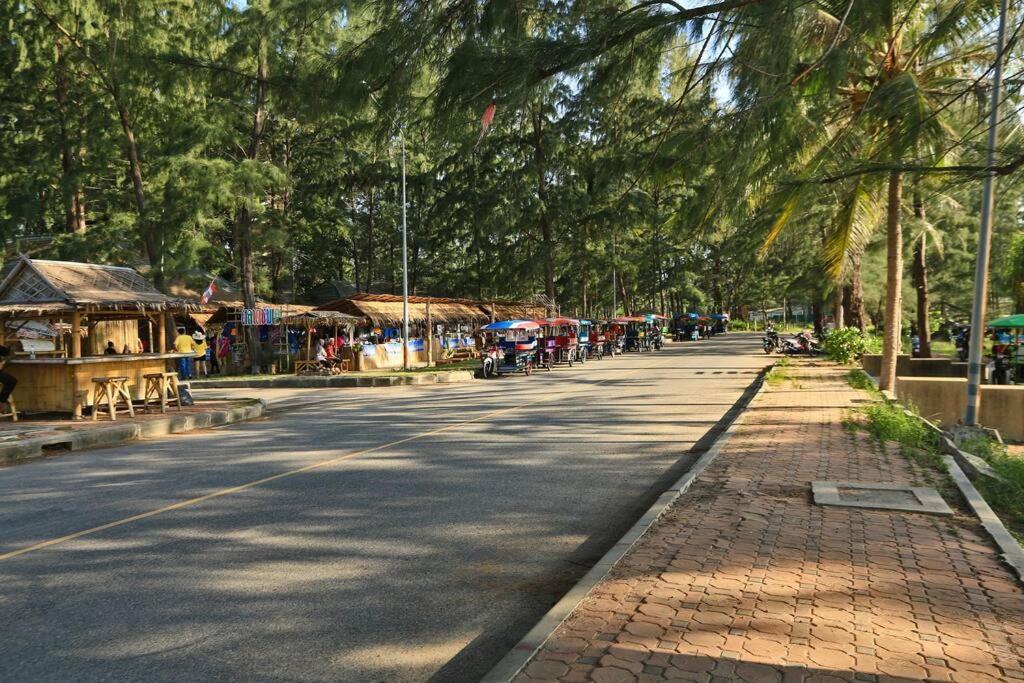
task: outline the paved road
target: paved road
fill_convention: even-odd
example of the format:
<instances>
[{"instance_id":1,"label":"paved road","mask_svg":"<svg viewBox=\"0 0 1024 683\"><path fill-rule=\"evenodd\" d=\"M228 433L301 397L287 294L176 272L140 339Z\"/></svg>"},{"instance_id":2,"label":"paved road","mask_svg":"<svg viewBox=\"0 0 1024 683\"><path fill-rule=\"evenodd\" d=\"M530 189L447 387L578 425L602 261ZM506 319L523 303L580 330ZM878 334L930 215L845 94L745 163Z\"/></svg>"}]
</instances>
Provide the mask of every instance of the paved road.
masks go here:
<instances>
[{"instance_id":1,"label":"paved road","mask_svg":"<svg viewBox=\"0 0 1024 683\"><path fill-rule=\"evenodd\" d=\"M547 373L460 385L354 390L261 391L279 410L266 420L166 439L63 456L0 470L0 680L36 681L151 680L387 681L473 680L486 671L692 461L715 427L767 362L753 336L732 335L695 345L671 345L660 353L625 356Z\"/></svg>"}]
</instances>

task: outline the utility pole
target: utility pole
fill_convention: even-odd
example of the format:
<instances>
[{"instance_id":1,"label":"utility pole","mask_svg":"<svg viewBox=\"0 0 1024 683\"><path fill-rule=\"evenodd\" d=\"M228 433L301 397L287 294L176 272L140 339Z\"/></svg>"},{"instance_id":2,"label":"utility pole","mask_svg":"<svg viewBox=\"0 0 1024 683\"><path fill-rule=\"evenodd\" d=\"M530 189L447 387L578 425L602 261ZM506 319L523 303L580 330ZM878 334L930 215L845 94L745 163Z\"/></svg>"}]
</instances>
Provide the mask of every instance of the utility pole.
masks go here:
<instances>
[{"instance_id":1,"label":"utility pole","mask_svg":"<svg viewBox=\"0 0 1024 683\"><path fill-rule=\"evenodd\" d=\"M403 273L403 369L409 371L409 306L408 279L407 219L406 180L406 153L404 133L400 125L398 129L401 148L401 176L402 226L402 251Z\"/></svg>"},{"instance_id":2,"label":"utility pole","mask_svg":"<svg viewBox=\"0 0 1024 683\"><path fill-rule=\"evenodd\" d=\"M1007 0L1001 0L995 62L993 70L988 137L987 164L988 170L984 180L980 227L975 276L975 284L969 343L967 398L964 420L965 426L976 426L980 402L980 389L983 358L987 291L991 244L991 234L994 210L994 194L995 180L993 168L996 162L995 155L998 136L999 108L1002 86L1002 65L1006 36Z\"/></svg>"},{"instance_id":3,"label":"utility pole","mask_svg":"<svg viewBox=\"0 0 1024 683\"><path fill-rule=\"evenodd\" d=\"M406 179L406 150L404 132L401 124L396 119L392 118L392 122L397 129L401 148L401 193L402 215L402 264L403 276L403 333L402 337L403 351L403 370L409 371L409 309L408 276L407 222ZM379 108L380 104L372 91L369 95ZM367 83L363 80L363 85L368 87Z\"/></svg>"}]
</instances>

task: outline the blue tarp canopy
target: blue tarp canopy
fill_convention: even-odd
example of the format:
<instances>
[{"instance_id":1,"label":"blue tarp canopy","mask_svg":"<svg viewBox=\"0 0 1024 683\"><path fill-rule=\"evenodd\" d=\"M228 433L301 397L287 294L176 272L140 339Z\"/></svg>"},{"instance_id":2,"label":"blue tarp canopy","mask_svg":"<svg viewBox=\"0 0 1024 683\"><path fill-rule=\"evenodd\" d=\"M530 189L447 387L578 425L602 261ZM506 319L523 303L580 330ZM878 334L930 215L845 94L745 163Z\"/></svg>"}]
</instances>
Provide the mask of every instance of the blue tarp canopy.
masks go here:
<instances>
[{"instance_id":1,"label":"blue tarp canopy","mask_svg":"<svg viewBox=\"0 0 1024 683\"><path fill-rule=\"evenodd\" d=\"M486 331L524 330L537 330L541 327L536 321L528 320L507 320L494 322L480 328L481 330Z\"/></svg>"}]
</instances>

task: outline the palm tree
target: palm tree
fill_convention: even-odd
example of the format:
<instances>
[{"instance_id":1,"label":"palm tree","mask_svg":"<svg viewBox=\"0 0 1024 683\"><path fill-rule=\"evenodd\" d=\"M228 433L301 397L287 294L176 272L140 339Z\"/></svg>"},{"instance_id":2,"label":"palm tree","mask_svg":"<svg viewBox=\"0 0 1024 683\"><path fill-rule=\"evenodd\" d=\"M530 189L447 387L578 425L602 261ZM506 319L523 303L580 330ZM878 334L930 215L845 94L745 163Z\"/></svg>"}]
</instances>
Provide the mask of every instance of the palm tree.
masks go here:
<instances>
[{"instance_id":1,"label":"palm tree","mask_svg":"<svg viewBox=\"0 0 1024 683\"><path fill-rule=\"evenodd\" d=\"M816 10L794 9L796 13L812 14L809 21L792 23L797 47L792 55L791 95L808 99L824 121L807 147L809 160L798 168L796 181L777 195L777 218L765 242L770 244L810 198L820 197L821 183L843 187L825 253L829 274L838 279L852 258L861 252L876 228L878 211L884 204L887 253L886 303L880 388L893 389L897 358L900 349L903 265L902 202L905 169L926 170L938 164L947 153L942 144L952 136L947 119L973 83L966 70L987 55L981 30L993 7L986 1L920 3L913 0L870 0L856 3L848 0L828 0ZM756 35L764 48L775 51L784 40L764 41L764 35ZM816 50L822 54L808 64L800 60ZM778 62L778 56L766 55L769 64ZM887 185L883 203L881 184ZM747 12L760 12L764 8L754 7ZM780 22L769 24L777 31Z\"/></svg>"}]
</instances>

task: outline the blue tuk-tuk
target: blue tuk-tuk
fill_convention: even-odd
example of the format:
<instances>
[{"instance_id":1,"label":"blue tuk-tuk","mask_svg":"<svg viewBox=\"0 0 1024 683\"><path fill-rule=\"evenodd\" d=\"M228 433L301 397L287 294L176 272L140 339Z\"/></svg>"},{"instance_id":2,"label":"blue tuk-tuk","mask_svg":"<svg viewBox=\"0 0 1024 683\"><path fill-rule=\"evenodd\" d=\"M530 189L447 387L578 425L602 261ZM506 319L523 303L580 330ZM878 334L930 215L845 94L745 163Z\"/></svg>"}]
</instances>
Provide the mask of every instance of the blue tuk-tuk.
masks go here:
<instances>
[{"instance_id":1,"label":"blue tuk-tuk","mask_svg":"<svg viewBox=\"0 0 1024 683\"><path fill-rule=\"evenodd\" d=\"M496 322L482 327L480 331L488 338L481 360L481 372L484 378L500 376L507 373L522 372L526 375L531 375L537 348L537 332L541 326L534 320L509 320Z\"/></svg>"}]
</instances>

